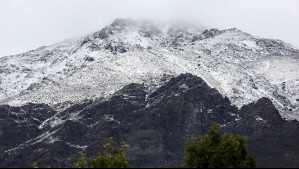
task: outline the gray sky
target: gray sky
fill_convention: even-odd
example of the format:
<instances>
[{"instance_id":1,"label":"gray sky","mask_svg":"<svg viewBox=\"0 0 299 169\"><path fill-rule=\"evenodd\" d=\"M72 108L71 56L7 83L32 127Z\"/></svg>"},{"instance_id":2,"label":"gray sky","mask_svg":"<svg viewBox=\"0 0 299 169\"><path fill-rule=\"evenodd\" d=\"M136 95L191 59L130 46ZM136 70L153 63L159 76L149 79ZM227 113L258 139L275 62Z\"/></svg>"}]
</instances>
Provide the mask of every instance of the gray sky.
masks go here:
<instances>
[{"instance_id":1,"label":"gray sky","mask_svg":"<svg viewBox=\"0 0 299 169\"><path fill-rule=\"evenodd\" d=\"M22 53L40 46L49 45L67 39L85 35L100 29L111 22L116 18L149 19L161 21L168 21L176 19L197 23L209 28L215 27L221 29L223 29L235 27L249 33L263 37L280 39L293 45L299 47L299 0L0 0L0 56Z\"/></svg>"}]
</instances>

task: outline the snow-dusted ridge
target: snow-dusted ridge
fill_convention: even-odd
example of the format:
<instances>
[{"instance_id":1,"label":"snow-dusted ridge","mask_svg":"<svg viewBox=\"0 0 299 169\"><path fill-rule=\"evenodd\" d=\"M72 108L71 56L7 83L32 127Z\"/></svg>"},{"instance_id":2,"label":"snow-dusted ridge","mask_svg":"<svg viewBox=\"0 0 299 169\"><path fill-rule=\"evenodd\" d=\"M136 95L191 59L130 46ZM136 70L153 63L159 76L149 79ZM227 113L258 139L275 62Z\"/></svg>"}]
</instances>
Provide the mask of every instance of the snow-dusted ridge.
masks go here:
<instances>
[{"instance_id":1,"label":"snow-dusted ridge","mask_svg":"<svg viewBox=\"0 0 299 169\"><path fill-rule=\"evenodd\" d=\"M165 80L183 73L191 73L201 77L211 86L217 89L239 107L257 100L262 97L267 97L271 99L279 110L282 116L289 119L299 119L299 51L296 47L278 40L260 38L241 31L237 29L220 30L216 29L206 30L191 28L170 26L166 31L152 23L141 23L126 19L117 19L111 24L99 31L83 37L65 41L54 45L39 48L22 54L4 57L0 58L0 104L20 105L27 102L52 104L52 106L66 102L79 102L83 100L102 97L106 98L122 87L130 83L144 83L153 89L162 84L161 78Z\"/></svg>"}]
</instances>

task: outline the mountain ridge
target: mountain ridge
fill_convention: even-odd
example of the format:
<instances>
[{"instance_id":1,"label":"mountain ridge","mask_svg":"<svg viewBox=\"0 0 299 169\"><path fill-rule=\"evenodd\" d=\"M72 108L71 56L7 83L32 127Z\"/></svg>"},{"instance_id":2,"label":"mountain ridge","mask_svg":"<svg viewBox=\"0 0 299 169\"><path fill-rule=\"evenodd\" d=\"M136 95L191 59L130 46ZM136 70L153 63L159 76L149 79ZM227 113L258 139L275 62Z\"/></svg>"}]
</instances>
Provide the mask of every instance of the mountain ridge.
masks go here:
<instances>
[{"instance_id":1,"label":"mountain ridge","mask_svg":"<svg viewBox=\"0 0 299 169\"><path fill-rule=\"evenodd\" d=\"M243 106L240 110L230 102L228 98L222 95L215 89L210 87L202 78L189 74L182 74L176 77L172 78L163 85L152 92L142 84L133 83L125 86L114 94L109 99L99 100L89 100L71 106L65 110L57 111L44 104L37 105L31 104L21 107L0 106L0 141L1 145L0 160L0 167L24 167L33 162L43 165L48 163L52 167L66 167L71 166L78 152L83 151L90 157L97 154L105 138L113 137L116 142L126 141L131 147L127 154L131 165L139 167L151 167L165 164L175 167L181 164L186 138L205 134L208 126L212 121L220 124L222 132L230 132L236 134L241 134L247 138L249 151L256 156L258 166L265 167L298 166L299 149L298 144L299 138L296 134L299 128L299 123L295 121L291 122L283 120L269 98L260 98L257 103L253 103Z\"/></svg>"},{"instance_id":2,"label":"mountain ridge","mask_svg":"<svg viewBox=\"0 0 299 169\"><path fill-rule=\"evenodd\" d=\"M27 102L44 103L52 105L69 105L70 102L77 103L85 99L107 97L111 96L115 91L130 83L144 83L154 89L164 83L159 80L164 76L167 80L182 73L191 73L202 77L209 85L218 89L220 93L230 98L234 104L240 107L263 97L267 97L271 99L286 119L297 119L299 101L296 101L299 81L298 69L298 49L279 40L265 39L254 36L236 29L219 30L215 29L191 31L186 28L172 28L163 33L158 27L150 23L144 24L125 19L117 19L111 24L100 30L86 36L66 41L50 46L44 47L22 54L0 58L0 86L1 96L0 104L21 105ZM275 78L274 74L279 76Z\"/></svg>"}]
</instances>

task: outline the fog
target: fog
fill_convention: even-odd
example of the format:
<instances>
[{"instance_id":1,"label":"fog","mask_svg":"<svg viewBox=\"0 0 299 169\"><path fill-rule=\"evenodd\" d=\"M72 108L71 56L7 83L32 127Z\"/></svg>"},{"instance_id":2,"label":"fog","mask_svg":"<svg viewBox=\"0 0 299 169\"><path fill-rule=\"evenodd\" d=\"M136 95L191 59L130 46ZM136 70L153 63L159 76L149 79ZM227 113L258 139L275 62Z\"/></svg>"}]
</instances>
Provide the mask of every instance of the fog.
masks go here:
<instances>
[{"instance_id":1,"label":"fog","mask_svg":"<svg viewBox=\"0 0 299 169\"><path fill-rule=\"evenodd\" d=\"M40 46L49 45L67 39L85 35L98 30L109 24L116 18L149 19L154 21L165 22L176 20L203 25L207 28L216 28L223 29L235 27L249 33L263 37L280 39L293 45L299 47L299 9L299 1L295 0L28 0L24 1L18 0L0 0L0 56L10 55L28 51L36 48Z\"/></svg>"}]
</instances>

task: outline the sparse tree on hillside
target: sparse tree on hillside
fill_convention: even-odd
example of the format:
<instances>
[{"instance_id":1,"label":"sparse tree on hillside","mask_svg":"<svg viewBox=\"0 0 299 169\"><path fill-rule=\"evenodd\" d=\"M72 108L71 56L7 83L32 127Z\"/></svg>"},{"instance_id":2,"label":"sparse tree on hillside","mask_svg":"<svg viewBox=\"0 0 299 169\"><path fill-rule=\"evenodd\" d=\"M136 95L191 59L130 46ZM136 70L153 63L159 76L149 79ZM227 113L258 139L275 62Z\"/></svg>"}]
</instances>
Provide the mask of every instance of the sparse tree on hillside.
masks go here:
<instances>
[{"instance_id":1,"label":"sparse tree on hillside","mask_svg":"<svg viewBox=\"0 0 299 169\"><path fill-rule=\"evenodd\" d=\"M103 151L91 160L89 164L88 163L86 159L86 156L81 152L78 157L74 165L75 168L130 168L127 157L125 154L125 151L128 150L129 146L127 144L123 143L122 143L120 147L118 147L112 138L108 138L104 144L103 147Z\"/></svg>"},{"instance_id":2,"label":"sparse tree on hillside","mask_svg":"<svg viewBox=\"0 0 299 169\"><path fill-rule=\"evenodd\" d=\"M200 168L252 168L257 167L254 158L250 155L248 153L245 145L245 141L244 137L237 135L227 134L221 135L219 129L219 124L214 123L209 126L208 132L205 136L200 136L196 139L191 139L193 138L188 139L185 148L185 152L183 164L185 167Z\"/></svg>"}]
</instances>

